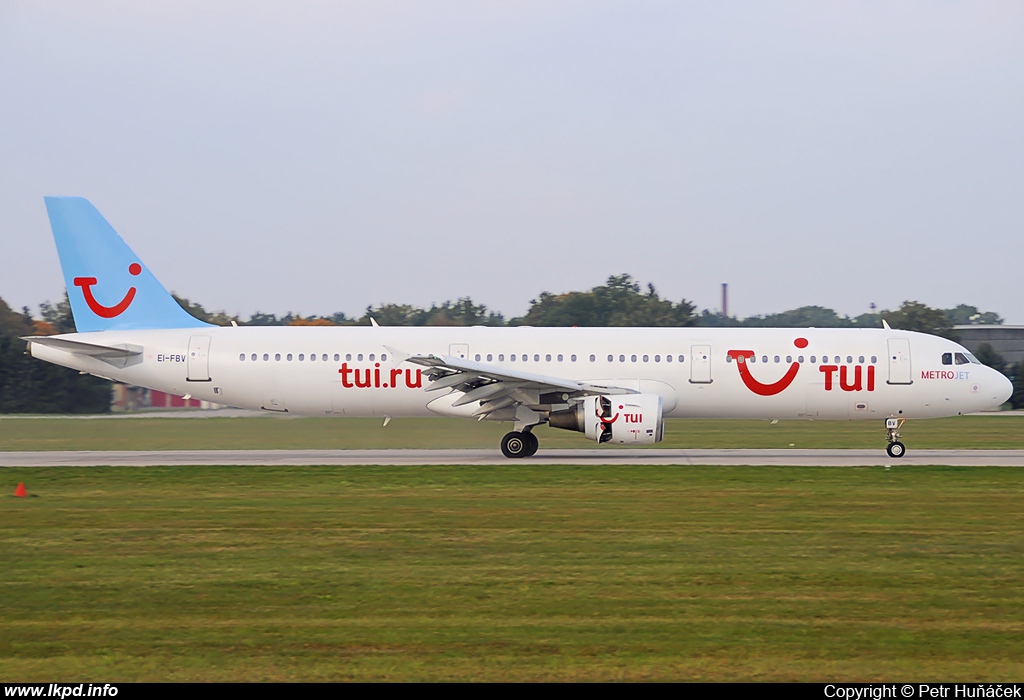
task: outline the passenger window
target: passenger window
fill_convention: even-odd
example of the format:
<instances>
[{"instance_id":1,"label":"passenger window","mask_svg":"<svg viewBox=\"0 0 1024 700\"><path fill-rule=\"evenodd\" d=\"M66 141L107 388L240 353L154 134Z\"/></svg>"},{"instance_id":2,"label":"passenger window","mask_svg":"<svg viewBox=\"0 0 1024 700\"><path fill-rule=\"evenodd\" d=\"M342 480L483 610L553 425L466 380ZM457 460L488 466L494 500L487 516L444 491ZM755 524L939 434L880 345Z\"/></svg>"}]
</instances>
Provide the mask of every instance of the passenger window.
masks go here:
<instances>
[{"instance_id":1,"label":"passenger window","mask_svg":"<svg viewBox=\"0 0 1024 700\"><path fill-rule=\"evenodd\" d=\"M592 354L589 357L590 362L595 362L596 360L596 356Z\"/></svg>"},{"instance_id":2,"label":"passenger window","mask_svg":"<svg viewBox=\"0 0 1024 700\"><path fill-rule=\"evenodd\" d=\"M863 356L859 356L858 361L859 364L863 364L865 361L865 357Z\"/></svg>"},{"instance_id":3,"label":"passenger window","mask_svg":"<svg viewBox=\"0 0 1024 700\"><path fill-rule=\"evenodd\" d=\"M756 363L757 361L756 355L753 355L749 358L748 362L751 363Z\"/></svg>"},{"instance_id":4,"label":"passenger window","mask_svg":"<svg viewBox=\"0 0 1024 700\"><path fill-rule=\"evenodd\" d=\"M577 361L577 356L576 354L572 354L570 357L570 361L574 363Z\"/></svg>"},{"instance_id":5,"label":"passenger window","mask_svg":"<svg viewBox=\"0 0 1024 700\"><path fill-rule=\"evenodd\" d=\"M258 360L257 359L257 354L255 353L254 352L251 356L251 360L254 361Z\"/></svg>"},{"instance_id":6,"label":"passenger window","mask_svg":"<svg viewBox=\"0 0 1024 700\"><path fill-rule=\"evenodd\" d=\"M352 360L352 356L351 353L347 353L345 356L346 361L350 361Z\"/></svg>"},{"instance_id":7,"label":"passenger window","mask_svg":"<svg viewBox=\"0 0 1024 700\"><path fill-rule=\"evenodd\" d=\"M786 356L786 362L788 363L792 363L792 356Z\"/></svg>"},{"instance_id":8,"label":"passenger window","mask_svg":"<svg viewBox=\"0 0 1024 700\"><path fill-rule=\"evenodd\" d=\"M613 355L610 355L610 353L607 357L607 361L609 362L613 362Z\"/></svg>"},{"instance_id":9,"label":"passenger window","mask_svg":"<svg viewBox=\"0 0 1024 700\"><path fill-rule=\"evenodd\" d=\"M846 364L852 364L853 360L852 356L847 356L846 362L848 363Z\"/></svg>"},{"instance_id":10,"label":"passenger window","mask_svg":"<svg viewBox=\"0 0 1024 700\"><path fill-rule=\"evenodd\" d=\"M545 356L545 360L546 362L550 362L552 360L552 356L550 354L546 354ZM536 358L539 362L539 356L535 356L535 360Z\"/></svg>"},{"instance_id":11,"label":"passenger window","mask_svg":"<svg viewBox=\"0 0 1024 700\"><path fill-rule=\"evenodd\" d=\"M264 353L263 358L264 361L269 361L269 355L268 353Z\"/></svg>"},{"instance_id":12,"label":"passenger window","mask_svg":"<svg viewBox=\"0 0 1024 700\"><path fill-rule=\"evenodd\" d=\"M288 353L286 357L287 362L288 361L292 361L293 357L291 353Z\"/></svg>"},{"instance_id":13,"label":"passenger window","mask_svg":"<svg viewBox=\"0 0 1024 700\"><path fill-rule=\"evenodd\" d=\"M871 356L870 360L872 364L878 363L877 362L877 356Z\"/></svg>"},{"instance_id":14,"label":"passenger window","mask_svg":"<svg viewBox=\"0 0 1024 700\"><path fill-rule=\"evenodd\" d=\"M619 358L619 362L625 362L625 357L624 355L620 355Z\"/></svg>"},{"instance_id":15,"label":"passenger window","mask_svg":"<svg viewBox=\"0 0 1024 700\"><path fill-rule=\"evenodd\" d=\"M644 355L642 358L643 362L645 363L649 362L649 357L648 355Z\"/></svg>"},{"instance_id":16,"label":"passenger window","mask_svg":"<svg viewBox=\"0 0 1024 700\"><path fill-rule=\"evenodd\" d=\"M516 360L516 356L515 354L511 354L510 356L510 360L511 362L515 362Z\"/></svg>"},{"instance_id":17,"label":"passenger window","mask_svg":"<svg viewBox=\"0 0 1024 700\"><path fill-rule=\"evenodd\" d=\"M387 360L387 355L385 354L381 354L380 358L382 362ZM326 360L326 357L325 358Z\"/></svg>"},{"instance_id":18,"label":"passenger window","mask_svg":"<svg viewBox=\"0 0 1024 700\"><path fill-rule=\"evenodd\" d=\"M540 356L539 354L535 354L534 356L534 360L535 362L539 362L540 360ZM548 360L550 361L550 356L548 356Z\"/></svg>"},{"instance_id":19,"label":"passenger window","mask_svg":"<svg viewBox=\"0 0 1024 700\"><path fill-rule=\"evenodd\" d=\"M816 363L816 356L810 356L810 361L812 364Z\"/></svg>"},{"instance_id":20,"label":"passenger window","mask_svg":"<svg viewBox=\"0 0 1024 700\"><path fill-rule=\"evenodd\" d=\"M660 363L661 359L661 357L660 355L656 355L654 356L654 360L656 363Z\"/></svg>"},{"instance_id":21,"label":"passenger window","mask_svg":"<svg viewBox=\"0 0 1024 700\"><path fill-rule=\"evenodd\" d=\"M275 361L280 361L281 359L281 355L282 354L278 353L276 354L275 355Z\"/></svg>"},{"instance_id":22,"label":"passenger window","mask_svg":"<svg viewBox=\"0 0 1024 700\"><path fill-rule=\"evenodd\" d=\"M340 355L337 353L335 353L334 356L334 360L335 362L340 361ZM326 362L326 358L325 356L325 360Z\"/></svg>"},{"instance_id":23,"label":"passenger window","mask_svg":"<svg viewBox=\"0 0 1024 700\"><path fill-rule=\"evenodd\" d=\"M673 356L669 355L667 355L666 358L665 357L667 363L671 363L673 360Z\"/></svg>"},{"instance_id":24,"label":"passenger window","mask_svg":"<svg viewBox=\"0 0 1024 700\"><path fill-rule=\"evenodd\" d=\"M300 361L304 361L304 354L299 354L298 356L298 360Z\"/></svg>"},{"instance_id":25,"label":"passenger window","mask_svg":"<svg viewBox=\"0 0 1024 700\"><path fill-rule=\"evenodd\" d=\"M728 355L728 353L726 357L726 362L729 363L730 363L734 360L733 359L732 355Z\"/></svg>"},{"instance_id":26,"label":"passenger window","mask_svg":"<svg viewBox=\"0 0 1024 700\"><path fill-rule=\"evenodd\" d=\"M636 361L637 363L637 357L634 353L634 355L631 355L631 362L635 363Z\"/></svg>"},{"instance_id":27,"label":"passenger window","mask_svg":"<svg viewBox=\"0 0 1024 700\"><path fill-rule=\"evenodd\" d=\"M316 361L317 357L316 354L310 354L310 361Z\"/></svg>"},{"instance_id":28,"label":"passenger window","mask_svg":"<svg viewBox=\"0 0 1024 700\"><path fill-rule=\"evenodd\" d=\"M774 362L776 363L780 363L781 359L780 356L774 356Z\"/></svg>"},{"instance_id":29,"label":"passenger window","mask_svg":"<svg viewBox=\"0 0 1024 700\"><path fill-rule=\"evenodd\" d=\"M364 354L360 353L358 354L357 355L357 361L362 361L363 359L363 355Z\"/></svg>"},{"instance_id":30,"label":"passenger window","mask_svg":"<svg viewBox=\"0 0 1024 700\"><path fill-rule=\"evenodd\" d=\"M685 356L683 355L679 355L678 357L678 361L682 364L685 360Z\"/></svg>"},{"instance_id":31,"label":"passenger window","mask_svg":"<svg viewBox=\"0 0 1024 700\"><path fill-rule=\"evenodd\" d=\"M498 357L498 361L500 362L504 362L504 354L499 354Z\"/></svg>"},{"instance_id":32,"label":"passenger window","mask_svg":"<svg viewBox=\"0 0 1024 700\"><path fill-rule=\"evenodd\" d=\"M475 361L479 362L480 360L481 362L481 356L480 354L476 354L475 357Z\"/></svg>"},{"instance_id":33,"label":"passenger window","mask_svg":"<svg viewBox=\"0 0 1024 700\"><path fill-rule=\"evenodd\" d=\"M562 362L564 358L562 354L558 354L560 355L557 355L557 360L558 362Z\"/></svg>"},{"instance_id":34,"label":"passenger window","mask_svg":"<svg viewBox=\"0 0 1024 700\"><path fill-rule=\"evenodd\" d=\"M489 362L493 361L493 355L489 353L488 353L486 357L487 362Z\"/></svg>"},{"instance_id":35,"label":"passenger window","mask_svg":"<svg viewBox=\"0 0 1024 700\"><path fill-rule=\"evenodd\" d=\"M767 363L768 361L768 357L769 356L766 355L762 356L762 361L763 363Z\"/></svg>"},{"instance_id":36,"label":"passenger window","mask_svg":"<svg viewBox=\"0 0 1024 700\"><path fill-rule=\"evenodd\" d=\"M243 352L239 357L240 361L244 361L245 359L245 355Z\"/></svg>"},{"instance_id":37,"label":"passenger window","mask_svg":"<svg viewBox=\"0 0 1024 700\"><path fill-rule=\"evenodd\" d=\"M805 360L804 356L800 355L802 356L798 356L797 361L802 364Z\"/></svg>"}]
</instances>

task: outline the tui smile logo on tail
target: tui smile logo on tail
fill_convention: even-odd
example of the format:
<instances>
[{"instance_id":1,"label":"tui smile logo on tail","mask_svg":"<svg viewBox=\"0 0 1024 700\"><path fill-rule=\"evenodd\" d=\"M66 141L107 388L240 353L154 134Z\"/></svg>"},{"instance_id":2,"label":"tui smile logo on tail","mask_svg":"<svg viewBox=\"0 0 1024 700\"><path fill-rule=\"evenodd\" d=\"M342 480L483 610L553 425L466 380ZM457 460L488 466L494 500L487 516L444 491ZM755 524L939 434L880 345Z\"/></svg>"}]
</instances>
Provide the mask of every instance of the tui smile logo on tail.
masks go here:
<instances>
[{"instance_id":1,"label":"tui smile logo on tail","mask_svg":"<svg viewBox=\"0 0 1024 700\"><path fill-rule=\"evenodd\" d=\"M754 393L763 396L771 396L779 394L790 386L794 380L801 366L799 362L792 362L789 368L782 378L771 384L762 383L753 376L749 368L747 360L755 356L755 352L751 350L729 350L727 354L735 360L741 378L745 386ZM797 338L794 342L795 347L802 349L808 347L808 341L804 338Z\"/></svg>"},{"instance_id":2,"label":"tui smile logo on tail","mask_svg":"<svg viewBox=\"0 0 1024 700\"><path fill-rule=\"evenodd\" d=\"M97 301L92 290L92 286L97 284L98 280L94 277L77 277L72 280L74 285L82 288L83 296L90 310L97 315L103 318L114 318L125 312L134 300L137 291L135 286L130 287L120 302L112 306L104 306ZM139 263L135 262L128 266L129 273L133 276L138 276L142 271L142 267Z\"/></svg>"}]
</instances>

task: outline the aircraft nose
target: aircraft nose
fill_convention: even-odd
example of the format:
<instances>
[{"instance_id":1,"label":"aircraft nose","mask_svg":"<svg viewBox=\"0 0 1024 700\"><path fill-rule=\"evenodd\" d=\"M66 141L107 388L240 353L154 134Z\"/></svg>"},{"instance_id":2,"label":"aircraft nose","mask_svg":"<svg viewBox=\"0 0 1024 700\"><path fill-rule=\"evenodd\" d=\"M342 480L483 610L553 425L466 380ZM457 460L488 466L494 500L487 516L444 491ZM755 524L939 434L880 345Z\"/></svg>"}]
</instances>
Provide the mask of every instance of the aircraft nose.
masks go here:
<instances>
[{"instance_id":1,"label":"aircraft nose","mask_svg":"<svg viewBox=\"0 0 1024 700\"><path fill-rule=\"evenodd\" d=\"M997 385L998 383L998 390L999 406L1009 400L1013 393L1013 385L1009 379L1001 373L997 372L998 376Z\"/></svg>"}]
</instances>

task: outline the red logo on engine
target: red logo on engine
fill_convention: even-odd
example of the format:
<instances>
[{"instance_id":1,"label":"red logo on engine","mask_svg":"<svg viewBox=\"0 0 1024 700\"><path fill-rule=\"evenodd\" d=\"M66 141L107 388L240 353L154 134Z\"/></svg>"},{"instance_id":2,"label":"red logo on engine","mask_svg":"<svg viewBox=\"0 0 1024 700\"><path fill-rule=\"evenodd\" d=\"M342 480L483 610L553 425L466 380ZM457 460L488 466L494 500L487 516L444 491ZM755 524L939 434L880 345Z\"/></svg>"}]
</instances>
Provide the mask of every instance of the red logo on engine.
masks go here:
<instances>
[{"instance_id":1,"label":"red logo on engine","mask_svg":"<svg viewBox=\"0 0 1024 700\"><path fill-rule=\"evenodd\" d=\"M120 315L126 311L134 299L137 291L133 285L128 291L120 302L112 306L105 306L99 303L93 294L92 287L99 281L94 277L77 277L72 280L74 285L82 288L83 296L89 308L97 315L103 318L113 318ZM134 276L138 276L142 270L140 263L132 263L128 269L129 273Z\"/></svg>"},{"instance_id":2,"label":"red logo on engine","mask_svg":"<svg viewBox=\"0 0 1024 700\"><path fill-rule=\"evenodd\" d=\"M602 407L602 401L600 400L595 403L595 413L604 429L610 429L611 425L616 422L619 417L619 413L617 411L615 415L609 418L605 412L610 413L611 409L610 401L606 407ZM620 411L624 408L621 404L619 406Z\"/></svg>"},{"instance_id":3,"label":"red logo on engine","mask_svg":"<svg viewBox=\"0 0 1024 700\"><path fill-rule=\"evenodd\" d=\"M791 385L800 369L801 364L797 362L792 362L789 368L782 378L771 384L763 383L754 378L749 368L747 360L756 356L755 352L751 350L729 350L727 354L735 361L741 378L745 386L751 391L762 396L771 396L779 394ZM802 349L808 347L808 341L804 338L797 338L794 342L795 347Z\"/></svg>"}]
</instances>

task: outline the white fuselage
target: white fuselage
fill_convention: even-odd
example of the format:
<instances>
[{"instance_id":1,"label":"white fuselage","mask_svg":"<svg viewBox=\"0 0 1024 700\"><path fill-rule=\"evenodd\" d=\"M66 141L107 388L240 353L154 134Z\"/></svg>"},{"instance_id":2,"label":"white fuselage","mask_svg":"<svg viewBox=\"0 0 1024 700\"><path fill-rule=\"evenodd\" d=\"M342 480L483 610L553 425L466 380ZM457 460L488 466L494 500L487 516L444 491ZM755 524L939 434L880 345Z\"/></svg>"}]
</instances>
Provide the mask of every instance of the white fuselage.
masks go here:
<instances>
[{"instance_id":1,"label":"white fuselage","mask_svg":"<svg viewBox=\"0 0 1024 700\"><path fill-rule=\"evenodd\" d=\"M1008 395L1008 379L984 365L943 362L943 354L967 352L954 342L920 333L878 329L564 328L406 327L214 327L176 330L109 331L62 336L82 342L111 346L125 344L143 351L121 364L34 343L30 346L34 357L114 380L227 405L313 416L388 416L471 415L474 405L451 409L451 401L438 400L447 391L429 392L425 368L402 360L406 353L444 355L551 377L592 382L661 395L666 417L848 420L952 416L998 406Z\"/></svg>"}]
</instances>

